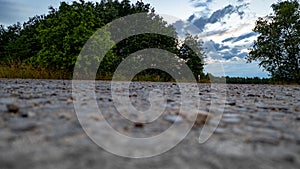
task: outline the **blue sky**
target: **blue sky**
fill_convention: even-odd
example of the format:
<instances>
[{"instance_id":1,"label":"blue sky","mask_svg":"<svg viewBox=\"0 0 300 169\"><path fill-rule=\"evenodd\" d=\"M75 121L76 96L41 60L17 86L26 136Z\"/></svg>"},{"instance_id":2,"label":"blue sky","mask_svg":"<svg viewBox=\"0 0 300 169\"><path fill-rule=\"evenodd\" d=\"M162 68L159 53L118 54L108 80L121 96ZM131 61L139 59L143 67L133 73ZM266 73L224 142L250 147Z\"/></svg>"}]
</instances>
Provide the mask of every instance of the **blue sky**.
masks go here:
<instances>
[{"instance_id":1,"label":"blue sky","mask_svg":"<svg viewBox=\"0 0 300 169\"><path fill-rule=\"evenodd\" d=\"M241 0L147 0L143 0L143 2L147 2L154 6L156 10L158 13L167 14L174 16L181 19L189 19L187 18L196 12L199 12L200 8L194 7L197 6L197 3L205 3L212 10L216 10L224 7L229 4L234 4L238 1L241 1ZM275 2L277 1L275 0L243 0L242 1L246 2L250 2L250 7L249 5L250 10L258 14L259 15L265 15L272 11L271 10L270 5ZM132 2L136 2L138 0L132 0Z\"/></svg>"},{"instance_id":2,"label":"blue sky","mask_svg":"<svg viewBox=\"0 0 300 169\"><path fill-rule=\"evenodd\" d=\"M256 37L256 35L252 33L256 19L261 16L264 16L272 12L270 5L278 1L276 0L143 0L143 2L149 3L155 8L157 13L170 15L183 20L176 23L178 30L190 31L188 24L192 24L201 29L199 32L190 32L204 39L208 57L206 61L207 63L205 70L216 75L241 76L244 77L267 77L267 73L258 67L258 63L246 64L244 58L248 52L247 48L251 46ZM61 1L57 0L0 0L0 24L9 25L18 22L23 22L32 16L48 13L48 6L58 7ZM132 2L136 2L136 0L132 0ZM190 18L189 22L186 21Z\"/></svg>"}]
</instances>

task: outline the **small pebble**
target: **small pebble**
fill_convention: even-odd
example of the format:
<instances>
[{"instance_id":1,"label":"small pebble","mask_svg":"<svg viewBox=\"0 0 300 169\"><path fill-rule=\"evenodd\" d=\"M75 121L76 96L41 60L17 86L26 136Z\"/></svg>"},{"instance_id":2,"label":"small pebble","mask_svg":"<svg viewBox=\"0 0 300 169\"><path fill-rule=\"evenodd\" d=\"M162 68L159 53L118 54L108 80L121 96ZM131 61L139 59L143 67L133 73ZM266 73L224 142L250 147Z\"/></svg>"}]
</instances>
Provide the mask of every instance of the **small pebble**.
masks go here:
<instances>
[{"instance_id":1,"label":"small pebble","mask_svg":"<svg viewBox=\"0 0 300 169\"><path fill-rule=\"evenodd\" d=\"M28 111L19 111L18 113L21 117L26 118L35 116L35 113Z\"/></svg>"},{"instance_id":2,"label":"small pebble","mask_svg":"<svg viewBox=\"0 0 300 169\"><path fill-rule=\"evenodd\" d=\"M237 104L234 102L230 102L228 103L227 104L227 105L234 106Z\"/></svg>"},{"instance_id":3,"label":"small pebble","mask_svg":"<svg viewBox=\"0 0 300 169\"><path fill-rule=\"evenodd\" d=\"M260 95L250 94L246 95L249 97L260 97Z\"/></svg>"},{"instance_id":4,"label":"small pebble","mask_svg":"<svg viewBox=\"0 0 300 169\"><path fill-rule=\"evenodd\" d=\"M18 106L15 104L7 104L7 108L10 113L17 113L19 110L19 106Z\"/></svg>"},{"instance_id":5,"label":"small pebble","mask_svg":"<svg viewBox=\"0 0 300 169\"><path fill-rule=\"evenodd\" d=\"M204 125L209 118L209 115L207 114L198 113L197 116L197 118L195 122L195 125L199 126Z\"/></svg>"},{"instance_id":6,"label":"small pebble","mask_svg":"<svg viewBox=\"0 0 300 169\"><path fill-rule=\"evenodd\" d=\"M134 124L136 128L143 128L144 127L144 123L138 123L138 122Z\"/></svg>"},{"instance_id":7,"label":"small pebble","mask_svg":"<svg viewBox=\"0 0 300 169\"><path fill-rule=\"evenodd\" d=\"M67 104L69 104L73 103L73 100L71 99L67 99Z\"/></svg>"}]
</instances>

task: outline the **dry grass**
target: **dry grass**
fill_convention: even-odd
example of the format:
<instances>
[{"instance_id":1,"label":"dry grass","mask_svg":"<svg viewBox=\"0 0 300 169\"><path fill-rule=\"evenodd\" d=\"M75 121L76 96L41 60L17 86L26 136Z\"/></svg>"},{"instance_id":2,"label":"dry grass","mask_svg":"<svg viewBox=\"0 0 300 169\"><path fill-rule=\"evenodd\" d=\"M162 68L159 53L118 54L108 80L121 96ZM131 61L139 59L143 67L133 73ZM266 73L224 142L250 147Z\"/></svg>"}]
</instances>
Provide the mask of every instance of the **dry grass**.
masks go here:
<instances>
[{"instance_id":1,"label":"dry grass","mask_svg":"<svg viewBox=\"0 0 300 169\"><path fill-rule=\"evenodd\" d=\"M13 63L2 65L0 65L0 78L6 78L10 79L10 78L31 79L72 79L74 73L70 72L66 72L61 70L50 70L46 68L39 66L35 67L29 64L25 64L21 62L13 62ZM157 75L153 76L149 75L140 75L135 77L133 80L136 81L144 81L161 82L166 81ZM113 76L113 74L105 73L107 74L97 74L96 79L99 80L111 80ZM205 79L201 79L200 83L210 83L210 81ZM170 81L174 82L176 81L172 80ZM87 76L85 77L89 77L91 76Z\"/></svg>"},{"instance_id":2,"label":"dry grass","mask_svg":"<svg viewBox=\"0 0 300 169\"><path fill-rule=\"evenodd\" d=\"M12 78L31 79L69 79L73 76L69 74L71 73L67 73L63 71L54 70L50 70L42 67L34 67L30 65L27 65L23 63L19 62L15 62L8 65L0 65L0 78Z\"/></svg>"}]
</instances>

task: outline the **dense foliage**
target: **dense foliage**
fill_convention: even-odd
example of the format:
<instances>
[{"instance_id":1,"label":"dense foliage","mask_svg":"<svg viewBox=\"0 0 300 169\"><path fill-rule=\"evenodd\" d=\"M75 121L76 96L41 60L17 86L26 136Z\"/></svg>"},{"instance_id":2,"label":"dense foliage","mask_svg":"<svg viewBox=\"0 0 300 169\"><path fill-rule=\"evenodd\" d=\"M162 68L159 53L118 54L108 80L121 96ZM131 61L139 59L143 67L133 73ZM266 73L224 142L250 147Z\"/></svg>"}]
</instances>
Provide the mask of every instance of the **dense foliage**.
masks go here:
<instances>
[{"instance_id":1,"label":"dense foliage","mask_svg":"<svg viewBox=\"0 0 300 169\"><path fill-rule=\"evenodd\" d=\"M70 4L62 1L58 9L50 7L47 15L36 16L31 18L23 24L18 23L7 27L0 25L0 58L1 64L21 63L23 65L31 65L31 67L42 67L48 70L58 70L68 72L71 78L73 69L80 52L87 41L98 29L118 18L132 14L145 12L148 13L150 19L156 23L156 27L162 31L172 32L177 38L177 34L174 27L168 24L159 16L154 13L154 9L148 4L139 1L132 5L129 0L117 1L119 0L104 0L94 3L81 0L78 2L75 1ZM187 38L182 42L172 38L155 34L145 34L127 38L116 45L105 57L98 71L100 78L104 78L110 77L116 69L120 62L130 54L139 50L147 48L158 48L167 50L175 54L184 60L190 67L195 76L203 73L203 59L204 55L198 38L187 35ZM108 32L103 34L101 41L109 43L112 39L111 34ZM148 70L156 76L161 73L168 81L170 77L157 70ZM191 45L193 49L188 48L186 44ZM97 62L97 56L95 56L95 62ZM150 26L145 23L144 26Z\"/></svg>"},{"instance_id":2,"label":"dense foliage","mask_svg":"<svg viewBox=\"0 0 300 169\"><path fill-rule=\"evenodd\" d=\"M272 6L274 13L262 18L259 18L256 23L254 30L255 32L260 33L252 48L248 57L249 61L257 60L261 62L258 64L268 71L274 80L281 81L292 82L296 82L300 84L300 8L298 0L288 0L290 1L285 1L274 4Z\"/></svg>"}]
</instances>

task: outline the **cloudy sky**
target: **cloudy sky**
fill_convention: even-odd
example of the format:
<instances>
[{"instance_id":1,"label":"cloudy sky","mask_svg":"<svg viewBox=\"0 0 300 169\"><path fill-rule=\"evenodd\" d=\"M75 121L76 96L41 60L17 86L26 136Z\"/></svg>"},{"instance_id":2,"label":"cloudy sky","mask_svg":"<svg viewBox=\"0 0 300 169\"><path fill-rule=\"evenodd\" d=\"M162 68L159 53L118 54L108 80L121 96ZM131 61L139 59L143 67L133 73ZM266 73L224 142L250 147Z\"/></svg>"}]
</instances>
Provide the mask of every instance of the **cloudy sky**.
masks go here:
<instances>
[{"instance_id":1,"label":"cloudy sky","mask_svg":"<svg viewBox=\"0 0 300 169\"><path fill-rule=\"evenodd\" d=\"M208 56L207 61L206 71L213 73L215 75L242 76L243 77L267 77L267 73L258 67L257 63L247 64L244 58L248 52L247 48L251 46L257 35L252 32L256 19L260 16L264 16L272 12L270 5L278 1L276 0L142 0L151 4L159 14L168 14L182 20L173 23L177 29L179 34L184 34L188 32L195 35L199 35L205 42L204 45ZM59 7L60 0L0 0L0 24L9 25L18 22L23 22L32 16L48 13L48 6ZM131 1L136 3L136 0Z\"/></svg>"}]
</instances>

